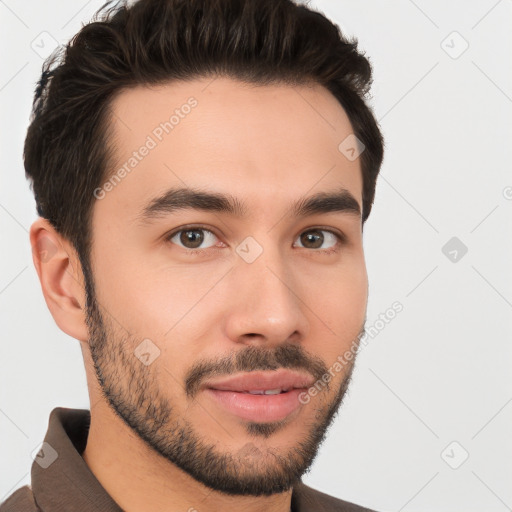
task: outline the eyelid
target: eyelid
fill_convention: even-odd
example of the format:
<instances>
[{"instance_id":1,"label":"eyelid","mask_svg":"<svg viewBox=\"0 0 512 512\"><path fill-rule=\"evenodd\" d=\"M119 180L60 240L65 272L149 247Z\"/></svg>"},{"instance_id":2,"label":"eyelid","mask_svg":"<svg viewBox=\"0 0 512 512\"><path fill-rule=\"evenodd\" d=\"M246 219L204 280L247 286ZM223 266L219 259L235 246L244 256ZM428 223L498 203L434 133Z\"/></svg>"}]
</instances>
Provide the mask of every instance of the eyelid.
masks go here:
<instances>
[{"instance_id":1,"label":"eyelid","mask_svg":"<svg viewBox=\"0 0 512 512\"><path fill-rule=\"evenodd\" d=\"M302 229L299 234L305 232L317 230L322 231L326 231L330 233L331 233L339 238L340 242L344 243L348 243L348 239L347 235L343 232L330 226L314 225L313 226L305 228Z\"/></svg>"},{"instance_id":2,"label":"eyelid","mask_svg":"<svg viewBox=\"0 0 512 512\"><path fill-rule=\"evenodd\" d=\"M168 240L172 238L177 234L182 231L193 230L202 230L207 231L213 234L218 238L219 237L214 229L210 227L203 225L193 224L181 226L164 235L164 240Z\"/></svg>"}]
</instances>

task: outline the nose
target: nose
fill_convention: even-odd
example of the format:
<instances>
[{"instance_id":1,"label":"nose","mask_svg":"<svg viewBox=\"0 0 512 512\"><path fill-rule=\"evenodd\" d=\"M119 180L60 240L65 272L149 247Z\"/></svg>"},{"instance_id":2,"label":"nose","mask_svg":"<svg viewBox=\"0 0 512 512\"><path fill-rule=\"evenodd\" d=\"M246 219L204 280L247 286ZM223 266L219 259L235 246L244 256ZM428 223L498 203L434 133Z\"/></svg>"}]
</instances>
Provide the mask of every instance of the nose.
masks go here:
<instances>
[{"instance_id":1,"label":"nose","mask_svg":"<svg viewBox=\"0 0 512 512\"><path fill-rule=\"evenodd\" d=\"M308 334L309 328L307 299L305 285L285 262L284 255L277 250L266 249L261 256L251 263L240 259L235 265L230 277L233 288L233 292L226 308L225 327L227 337L234 342L268 347L302 340Z\"/></svg>"}]
</instances>

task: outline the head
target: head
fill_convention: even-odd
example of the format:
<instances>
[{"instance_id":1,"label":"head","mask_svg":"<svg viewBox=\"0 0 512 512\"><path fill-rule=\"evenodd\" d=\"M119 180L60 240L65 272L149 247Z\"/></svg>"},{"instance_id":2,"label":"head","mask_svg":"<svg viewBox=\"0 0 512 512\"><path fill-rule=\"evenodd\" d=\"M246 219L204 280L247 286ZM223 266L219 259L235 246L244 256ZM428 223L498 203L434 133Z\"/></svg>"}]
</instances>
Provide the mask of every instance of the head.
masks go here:
<instances>
[{"instance_id":1,"label":"head","mask_svg":"<svg viewBox=\"0 0 512 512\"><path fill-rule=\"evenodd\" d=\"M31 242L46 301L59 327L80 341L88 367L89 388L102 390L95 398L104 401L155 452L207 486L227 494L268 495L289 489L309 468L347 391L355 358L336 364L347 351L354 353L364 331L368 286L361 233L374 200L376 179L383 159L383 139L366 100L371 82L371 67L354 40L346 40L335 25L318 13L288 0L141 0L131 5L106 6L93 22L83 27L65 49L47 62L36 91L33 116L25 144L25 169L33 187L39 218L31 228ZM212 382L251 372L266 374L285 371L300 373L309 383L323 382L288 414L257 418L232 412L209 388Z\"/></svg>"}]
</instances>

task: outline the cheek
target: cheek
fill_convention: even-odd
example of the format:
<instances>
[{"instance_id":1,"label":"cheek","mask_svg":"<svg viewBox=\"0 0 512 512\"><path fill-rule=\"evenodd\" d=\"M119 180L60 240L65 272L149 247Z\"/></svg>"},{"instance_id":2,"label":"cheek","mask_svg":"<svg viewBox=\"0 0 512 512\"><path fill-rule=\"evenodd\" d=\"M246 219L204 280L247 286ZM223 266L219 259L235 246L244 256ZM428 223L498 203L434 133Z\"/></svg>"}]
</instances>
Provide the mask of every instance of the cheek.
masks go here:
<instances>
[{"instance_id":1,"label":"cheek","mask_svg":"<svg viewBox=\"0 0 512 512\"><path fill-rule=\"evenodd\" d=\"M309 338L312 344L310 350L319 354L328 365L334 362L339 355L343 353L356 343L364 323L366 314L368 294L368 285L366 269L364 263L350 267L350 271L345 273L341 272L327 276L313 287L309 286L309 290L305 295L309 299L305 302L315 314L311 319L316 328L311 331ZM317 343L320 337L322 344Z\"/></svg>"},{"instance_id":2,"label":"cheek","mask_svg":"<svg viewBox=\"0 0 512 512\"><path fill-rule=\"evenodd\" d=\"M190 265L188 269L183 265L156 267L148 262L148 258L124 257L113 258L105 251L96 261L102 262L94 269L97 297L98 301L114 320L134 336L162 339L167 335L169 336L193 315L198 303L208 302L208 292L226 269L212 266Z\"/></svg>"}]
</instances>

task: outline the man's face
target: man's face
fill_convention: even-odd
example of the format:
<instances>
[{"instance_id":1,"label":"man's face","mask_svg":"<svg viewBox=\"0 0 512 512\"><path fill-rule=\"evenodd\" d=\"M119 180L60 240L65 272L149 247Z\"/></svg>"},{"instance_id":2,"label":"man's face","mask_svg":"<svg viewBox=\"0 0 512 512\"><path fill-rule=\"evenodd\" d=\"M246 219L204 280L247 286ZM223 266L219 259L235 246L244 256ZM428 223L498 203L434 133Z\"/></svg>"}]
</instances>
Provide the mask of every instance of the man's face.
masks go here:
<instances>
[{"instance_id":1,"label":"man's face","mask_svg":"<svg viewBox=\"0 0 512 512\"><path fill-rule=\"evenodd\" d=\"M359 160L347 159L337 147L352 131L348 118L335 98L323 87L254 86L223 78L130 89L114 99L110 136L114 146L116 178L98 192L93 212L93 242L91 261L95 295L88 308L89 344L98 379L112 408L152 449L207 486L227 494L268 495L289 489L309 468L341 403L353 369L353 360L333 373L332 368L338 357L354 347L364 327L368 287L362 242L361 217L352 209L340 208L340 201L323 202L324 208L297 212L294 204L318 193L339 194L344 188L362 208L362 180ZM254 395L231 390L212 391L211 387L248 372L255 377L301 374L304 387L317 382L318 393L299 400L297 389L278 395ZM182 202L180 208L172 208L172 201L159 199L172 189L226 195L240 207L232 212L218 200L196 199L196 208L184 207L185 193L173 195Z\"/></svg>"}]
</instances>

